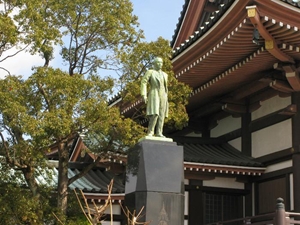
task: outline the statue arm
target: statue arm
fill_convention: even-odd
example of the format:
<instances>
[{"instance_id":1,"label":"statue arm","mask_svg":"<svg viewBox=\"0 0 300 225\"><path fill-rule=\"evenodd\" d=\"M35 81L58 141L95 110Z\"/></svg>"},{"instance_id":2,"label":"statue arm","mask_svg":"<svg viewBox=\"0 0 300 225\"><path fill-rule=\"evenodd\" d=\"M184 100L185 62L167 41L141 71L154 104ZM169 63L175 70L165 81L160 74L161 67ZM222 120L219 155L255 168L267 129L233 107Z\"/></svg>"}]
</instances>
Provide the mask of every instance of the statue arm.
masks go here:
<instances>
[{"instance_id":1,"label":"statue arm","mask_svg":"<svg viewBox=\"0 0 300 225\"><path fill-rule=\"evenodd\" d=\"M144 101L147 102L147 85L151 75L151 71L149 69L142 78L141 83L141 96L142 96Z\"/></svg>"},{"instance_id":2,"label":"statue arm","mask_svg":"<svg viewBox=\"0 0 300 225\"><path fill-rule=\"evenodd\" d=\"M166 92L168 92L168 74L164 72L164 76L166 88L165 86L166 89Z\"/></svg>"}]
</instances>

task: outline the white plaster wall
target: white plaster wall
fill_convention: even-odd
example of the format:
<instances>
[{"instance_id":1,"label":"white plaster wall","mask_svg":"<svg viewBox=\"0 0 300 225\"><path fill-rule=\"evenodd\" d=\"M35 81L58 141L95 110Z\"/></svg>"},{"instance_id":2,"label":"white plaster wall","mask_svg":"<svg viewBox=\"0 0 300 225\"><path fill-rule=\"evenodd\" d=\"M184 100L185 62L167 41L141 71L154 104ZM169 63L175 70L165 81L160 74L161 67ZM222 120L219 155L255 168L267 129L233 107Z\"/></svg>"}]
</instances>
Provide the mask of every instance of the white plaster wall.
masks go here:
<instances>
[{"instance_id":1,"label":"white plaster wall","mask_svg":"<svg viewBox=\"0 0 300 225\"><path fill-rule=\"evenodd\" d=\"M203 182L203 186L214 187L229 188L240 189L244 189L244 184L239 182L237 182L236 183L235 178L229 178L217 177L216 179L212 180L204 180Z\"/></svg>"},{"instance_id":2,"label":"white plaster wall","mask_svg":"<svg viewBox=\"0 0 300 225\"><path fill-rule=\"evenodd\" d=\"M202 137L202 134L200 133L201 134L197 133L199 134L192 132L188 134L185 136L190 137Z\"/></svg>"},{"instance_id":3,"label":"white plaster wall","mask_svg":"<svg viewBox=\"0 0 300 225\"><path fill-rule=\"evenodd\" d=\"M121 222L116 222L114 220L112 224L111 223L110 221L104 221L100 223L103 225L122 225L121 224Z\"/></svg>"},{"instance_id":4,"label":"white plaster wall","mask_svg":"<svg viewBox=\"0 0 300 225\"><path fill-rule=\"evenodd\" d=\"M119 204L113 204L112 207L112 211L113 215L121 215L121 208ZM110 207L109 207L105 210L105 214L111 214L110 209Z\"/></svg>"},{"instance_id":5,"label":"white plaster wall","mask_svg":"<svg viewBox=\"0 0 300 225\"><path fill-rule=\"evenodd\" d=\"M241 138L237 138L237 139L232 140L228 142L229 144L238 150L241 151L242 141L241 143Z\"/></svg>"},{"instance_id":6,"label":"white plaster wall","mask_svg":"<svg viewBox=\"0 0 300 225\"><path fill-rule=\"evenodd\" d=\"M121 209L120 205L117 205L113 204L112 207L112 211L113 215L121 215ZM113 221L113 223L111 224L111 222L109 221L104 221L100 223L103 225L117 225L121 225L121 222ZM108 207L105 211L104 213L107 214L111 214L110 209L110 207ZM94 209L94 205L90 204L89 207L92 209ZM101 207L103 205L97 205L97 207Z\"/></svg>"},{"instance_id":7,"label":"white plaster wall","mask_svg":"<svg viewBox=\"0 0 300 225\"><path fill-rule=\"evenodd\" d=\"M293 180L293 174L290 174L289 179L290 177L290 207L291 211L294 210L294 197L293 199L294 195Z\"/></svg>"},{"instance_id":8,"label":"white plaster wall","mask_svg":"<svg viewBox=\"0 0 300 225\"><path fill-rule=\"evenodd\" d=\"M252 133L252 156L254 157L258 157L266 155L275 152L292 147L292 138L291 119L289 119L271 126Z\"/></svg>"},{"instance_id":9,"label":"white plaster wall","mask_svg":"<svg viewBox=\"0 0 300 225\"><path fill-rule=\"evenodd\" d=\"M218 121L218 125L215 128L211 130L211 137L217 137L221 135L223 135L227 133L235 130L241 128L241 118L234 118L230 116Z\"/></svg>"},{"instance_id":10,"label":"white plaster wall","mask_svg":"<svg viewBox=\"0 0 300 225\"><path fill-rule=\"evenodd\" d=\"M275 171L277 171L283 169L292 167L292 160L288 160L283 162L282 162L268 166L266 169L264 173L269 173Z\"/></svg>"},{"instance_id":11,"label":"white plaster wall","mask_svg":"<svg viewBox=\"0 0 300 225\"><path fill-rule=\"evenodd\" d=\"M184 205L185 203L184 208L184 215L189 215L189 213L188 213L189 211L188 204L189 206L188 202L189 204L188 198L189 200L189 192L187 191L185 191L185 196L184 194L185 200L185 202Z\"/></svg>"},{"instance_id":12,"label":"white plaster wall","mask_svg":"<svg viewBox=\"0 0 300 225\"><path fill-rule=\"evenodd\" d=\"M260 108L252 113L252 120L262 117L276 111L281 109L291 104L291 97L282 98L278 96L276 96L272 98L262 102Z\"/></svg>"}]
</instances>

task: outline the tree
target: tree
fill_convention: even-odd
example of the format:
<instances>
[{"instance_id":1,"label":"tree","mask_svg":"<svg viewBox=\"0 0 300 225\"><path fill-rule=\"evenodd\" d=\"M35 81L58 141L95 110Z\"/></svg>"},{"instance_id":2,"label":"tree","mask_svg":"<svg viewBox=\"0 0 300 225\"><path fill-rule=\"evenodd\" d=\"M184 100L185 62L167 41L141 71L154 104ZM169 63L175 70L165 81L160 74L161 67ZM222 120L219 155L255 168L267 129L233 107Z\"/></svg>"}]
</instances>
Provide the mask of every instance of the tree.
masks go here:
<instances>
[{"instance_id":1,"label":"tree","mask_svg":"<svg viewBox=\"0 0 300 225\"><path fill-rule=\"evenodd\" d=\"M53 9L59 3L51 0L47 1L28 0L18 1L2 0L0 3L0 58L0 63L12 57L21 52L27 51L31 54L41 53L41 55L45 60L45 62L49 62L52 58L53 54L53 46L61 43L61 34L59 25ZM3 67L0 67L0 70L5 70L9 75L10 71Z\"/></svg>"},{"instance_id":2,"label":"tree","mask_svg":"<svg viewBox=\"0 0 300 225\"><path fill-rule=\"evenodd\" d=\"M0 23L4 31L0 37L1 44L0 55L16 46L23 46L22 50L28 47L32 55L38 51L45 60L44 68L37 68L34 74L26 81L10 76L2 82L2 88L3 106L1 111L3 128L8 131L8 142L2 134L3 148L7 163L12 167L21 169L28 185L34 196L39 196L39 187L35 180L34 173L37 164L34 156L38 156L37 162L41 161L43 153L50 144L57 144L59 152L58 206L65 215L67 204L67 186L80 176L75 177L69 180L67 175L68 165L68 152L67 143L69 139L82 130L88 128L89 133L94 132L90 126L97 124L97 120L109 121L115 116L119 116L110 125L112 129L104 128L104 121L97 132L106 137L100 141L109 142L100 146L105 153L105 147L111 149L117 142L110 143L109 131L115 136L118 128L123 121L130 123L132 121L121 118L116 108L107 108L107 94L111 92L113 80L109 78L103 80L99 76L99 69L115 69L113 65L115 52L120 50L130 43L138 41L143 35L141 31L137 30L137 17L132 14L132 3L128 0L98 0L88 1L82 0L58 2L51 0L47 1L26 0L17 2L5 1L1 2L4 10L0 12L4 23ZM93 122L87 126L80 121L66 121L76 118L78 111L74 116L72 111L78 102L73 99L74 95L81 100L87 98L97 98L102 104L86 109L85 114L91 116L88 120ZM68 66L67 73L47 67L53 56L53 49L61 42L61 54L64 61ZM88 87L77 80L79 75L84 80L83 75L89 76L88 80L95 85L84 91L81 87ZM80 90L87 96L78 97L74 92L66 92L69 87ZM77 77L71 80L76 83L70 84L65 75ZM105 110L98 119L94 118L99 113L94 113L97 108L98 111ZM128 136L123 129L118 134L117 139L123 135ZM29 118L20 121L21 112ZM37 124L37 120L44 121L45 124ZM11 88L7 94L7 87ZM32 122L25 125L28 120ZM14 53L7 57L13 57ZM0 60L6 60L7 56ZM31 118L29 111L33 114ZM42 132L37 135L38 130ZM12 109L10 105L15 105ZM12 113L13 109L17 110Z\"/></svg>"},{"instance_id":3,"label":"tree","mask_svg":"<svg viewBox=\"0 0 300 225\"><path fill-rule=\"evenodd\" d=\"M30 196L35 200L37 207L32 209L37 218L26 217L26 222L30 224L42 224L43 217L42 196L43 189L36 179L38 168L46 168L46 161L44 155L52 145L56 145L58 149L59 161L59 177L57 189L57 207L62 216L66 214L68 195L67 189L70 184L82 176L109 152L124 152L142 136L144 128L137 123L143 114L143 109L138 109L136 114L131 118L124 118L117 107L108 106L109 99L115 88L115 79L105 75L103 69L116 72L120 77L120 89L124 102L130 102L139 97L139 79L156 54L163 57L165 62L164 69L169 75L170 91L170 117L168 123L170 127L182 128L188 119L184 109L190 89L174 79L170 61L171 51L167 40L160 38L155 42L147 43L141 41L143 34L138 28L137 17L132 14L132 3L128 0L71 0L58 2L53 0L43 1L31 0L15 1L2 1L10 9L0 14L8 21L9 31L0 33L0 55L11 47L20 44L28 45L30 55L39 52L45 61L44 66L33 69L33 74L26 79L14 76L7 76L4 80L0 80L0 137L2 142L0 153L5 159L5 167L21 173L23 179L30 191ZM69 141L83 131L88 131L89 147L96 155L97 159L80 174L68 179ZM67 71L50 67L51 60L54 56L53 49L58 48L60 43L62 57L67 67ZM0 22L0 27L5 25Z\"/></svg>"},{"instance_id":4,"label":"tree","mask_svg":"<svg viewBox=\"0 0 300 225\"><path fill-rule=\"evenodd\" d=\"M75 135L87 129L89 134L97 134L97 146L91 150L98 156L94 163L95 164L108 152L122 151L135 142L137 138L141 137L141 128L131 120L121 117L117 107L109 107L107 104L107 91L111 88L112 82L108 79L101 79L96 76L90 76L86 78L82 75L77 74L72 76L58 69L47 68L41 67L36 69L34 74L25 81L17 77L9 76L5 79L0 81L0 112L2 116L1 124L1 128L7 131L8 138L5 140L3 135L1 151L5 156L7 165L11 168L18 169L22 171L24 178L34 198L38 201L40 196L40 192L39 185L36 180L36 173L39 166L43 167L45 162L44 154L49 150L49 146L54 143L58 146L59 160L58 201L58 208L65 212L67 205L67 188L77 177L68 178L68 167L69 153L68 142L73 139ZM85 170L92 168L93 164Z\"/></svg>"}]
</instances>

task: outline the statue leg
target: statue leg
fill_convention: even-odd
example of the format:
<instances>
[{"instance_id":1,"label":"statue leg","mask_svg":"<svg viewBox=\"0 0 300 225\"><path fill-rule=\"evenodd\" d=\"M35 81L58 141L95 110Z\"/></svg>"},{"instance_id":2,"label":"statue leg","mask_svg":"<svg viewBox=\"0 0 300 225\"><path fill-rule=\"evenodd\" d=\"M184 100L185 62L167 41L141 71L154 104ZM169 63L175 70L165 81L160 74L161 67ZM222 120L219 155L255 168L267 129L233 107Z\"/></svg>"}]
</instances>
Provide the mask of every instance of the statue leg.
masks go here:
<instances>
[{"instance_id":1,"label":"statue leg","mask_svg":"<svg viewBox=\"0 0 300 225\"><path fill-rule=\"evenodd\" d=\"M164 115L160 115L158 118L156 131L156 135L159 137L164 137L163 133L164 117L165 117Z\"/></svg>"},{"instance_id":2,"label":"statue leg","mask_svg":"<svg viewBox=\"0 0 300 225\"><path fill-rule=\"evenodd\" d=\"M158 116L156 113L155 115L148 116L150 117L148 128L147 136L153 136L155 127L157 122Z\"/></svg>"},{"instance_id":3,"label":"statue leg","mask_svg":"<svg viewBox=\"0 0 300 225\"><path fill-rule=\"evenodd\" d=\"M163 134L164 119L165 119L166 114L167 100L166 93L161 93L160 96L160 103L159 114L156 129L156 136L161 137L166 137Z\"/></svg>"}]
</instances>

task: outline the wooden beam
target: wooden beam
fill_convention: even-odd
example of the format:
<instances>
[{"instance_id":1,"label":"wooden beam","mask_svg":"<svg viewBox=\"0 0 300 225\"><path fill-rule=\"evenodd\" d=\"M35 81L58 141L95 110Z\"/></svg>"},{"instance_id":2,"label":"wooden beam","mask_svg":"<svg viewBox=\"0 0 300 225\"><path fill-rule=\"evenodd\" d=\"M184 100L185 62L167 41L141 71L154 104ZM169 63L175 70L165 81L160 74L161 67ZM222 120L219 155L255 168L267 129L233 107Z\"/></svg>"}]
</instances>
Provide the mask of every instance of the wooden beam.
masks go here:
<instances>
[{"instance_id":1,"label":"wooden beam","mask_svg":"<svg viewBox=\"0 0 300 225\"><path fill-rule=\"evenodd\" d=\"M213 180L215 179L215 175L210 174L206 174L199 172L186 170L185 172L184 170L184 175L185 179L202 180Z\"/></svg>"},{"instance_id":2,"label":"wooden beam","mask_svg":"<svg viewBox=\"0 0 300 225\"><path fill-rule=\"evenodd\" d=\"M273 66L273 68L281 71L284 72L287 79L290 85L294 92L295 91L300 91L300 81L299 72L299 68L296 67L295 64L287 63L275 63Z\"/></svg>"},{"instance_id":3,"label":"wooden beam","mask_svg":"<svg viewBox=\"0 0 300 225\"><path fill-rule=\"evenodd\" d=\"M257 81L258 82L253 82L244 86L240 89L239 89L233 93L234 97L234 98L238 100L246 97L268 86L268 85L272 80L269 78L263 78Z\"/></svg>"},{"instance_id":4,"label":"wooden beam","mask_svg":"<svg viewBox=\"0 0 300 225\"><path fill-rule=\"evenodd\" d=\"M289 62L294 63L294 59L280 50L277 45L276 41L264 26L260 19L259 11L258 10L257 6L253 5L255 6L247 6L246 8L248 17L253 25L259 32L260 35L264 38L265 42L265 46L266 50L276 58L283 62Z\"/></svg>"},{"instance_id":5,"label":"wooden beam","mask_svg":"<svg viewBox=\"0 0 300 225\"><path fill-rule=\"evenodd\" d=\"M247 111L247 107L245 105L241 105L226 103L227 104L223 105L222 109L227 112L232 113L246 113Z\"/></svg>"},{"instance_id":6,"label":"wooden beam","mask_svg":"<svg viewBox=\"0 0 300 225\"><path fill-rule=\"evenodd\" d=\"M254 132L270 126L275 124L286 120L292 117L291 115L281 114L280 114L285 108L275 112L262 117L255 120L251 122L250 126L251 130L251 132Z\"/></svg>"},{"instance_id":7,"label":"wooden beam","mask_svg":"<svg viewBox=\"0 0 300 225\"><path fill-rule=\"evenodd\" d=\"M261 101L262 102L273 97L278 95L278 91L273 89L267 89L267 90L257 93L257 94L250 98L250 104Z\"/></svg>"},{"instance_id":8,"label":"wooden beam","mask_svg":"<svg viewBox=\"0 0 300 225\"><path fill-rule=\"evenodd\" d=\"M183 143L200 144L220 144L224 143L223 140L218 139L220 138L210 138L194 137L175 136L173 136L172 139L177 142L179 143Z\"/></svg>"},{"instance_id":9,"label":"wooden beam","mask_svg":"<svg viewBox=\"0 0 300 225\"><path fill-rule=\"evenodd\" d=\"M196 133L199 132L201 133L208 129L208 121L206 120L201 119L199 120L191 118L188 123L188 127Z\"/></svg>"},{"instance_id":10,"label":"wooden beam","mask_svg":"<svg viewBox=\"0 0 300 225\"><path fill-rule=\"evenodd\" d=\"M259 102L255 102L251 104L249 104L248 111L251 113L255 111L261 107L261 101L257 101Z\"/></svg>"},{"instance_id":11,"label":"wooden beam","mask_svg":"<svg viewBox=\"0 0 300 225\"><path fill-rule=\"evenodd\" d=\"M300 91L300 82L299 73L295 71L293 72L286 72L286 76L290 84L295 91Z\"/></svg>"},{"instance_id":12,"label":"wooden beam","mask_svg":"<svg viewBox=\"0 0 300 225\"><path fill-rule=\"evenodd\" d=\"M222 110L222 104L220 103L210 103L212 104L208 104L200 108L189 113L190 118L193 117L201 117L217 112Z\"/></svg>"},{"instance_id":13,"label":"wooden beam","mask_svg":"<svg viewBox=\"0 0 300 225\"><path fill-rule=\"evenodd\" d=\"M292 104L288 106L280 112L278 113L281 115L285 115L292 116L296 114L297 112L297 106L296 104Z\"/></svg>"},{"instance_id":14,"label":"wooden beam","mask_svg":"<svg viewBox=\"0 0 300 225\"><path fill-rule=\"evenodd\" d=\"M275 80L273 81L268 85L272 88L281 92L287 93L291 93L295 91L292 88L287 82L278 80Z\"/></svg>"}]
</instances>

